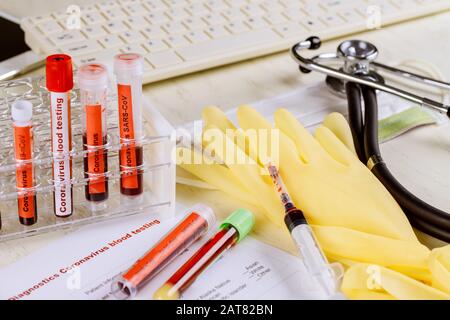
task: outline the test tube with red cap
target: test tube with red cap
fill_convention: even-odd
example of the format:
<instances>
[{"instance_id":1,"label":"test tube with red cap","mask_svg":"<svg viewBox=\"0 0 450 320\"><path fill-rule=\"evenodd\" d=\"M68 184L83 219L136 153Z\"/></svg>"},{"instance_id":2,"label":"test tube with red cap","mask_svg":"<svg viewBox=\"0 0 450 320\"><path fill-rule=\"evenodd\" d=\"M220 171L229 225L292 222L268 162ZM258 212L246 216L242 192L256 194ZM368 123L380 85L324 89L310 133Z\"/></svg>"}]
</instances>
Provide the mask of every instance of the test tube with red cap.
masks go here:
<instances>
[{"instance_id":1,"label":"test tube with red cap","mask_svg":"<svg viewBox=\"0 0 450 320\"><path fill-rule=\"evenodd\" d=\"M24 225L31 225L37 222L37 204L35 191L33 190L34 184L33 151L33 127L32 123L33 109L32 102L25 100L17 100L12 104L11 113L13 122L14 142L16 165L16 186L19 193L18 198L18 213L20 223Z\"/></svg>"},{"instance_id":2,"label":"test tube with red cap","mask_svg":"<svg viewBox=\"0 0 450 320\"><path fill-rule=\"evenodd\" d=\"M143 160L143 152L141 142L144 134L142 124L142 105L141 107L142 92L143 58L141 55L132 53L117 54L114 59L114 73L116 77L117 87L120 137L121 147L119 153L119 157L121 176L120 188L121 194L129 196L136 196L142 194L143 190L143 174L142 170Z\"/></svg>"},{"instance_id":3,"label":"test tube with red cap","mask_svg":"<svg viewBox=\"0 0 450 320\"><path fill-rule=\"evenodd\" d=\"M134 263L132 267L114 279L112 285L112 291L115 296L120 299L125 299L129 297L134 297L139 290L188 247L215 226L215 216L212 209L205 205L201 204L197 204L189 209L184 219L169 232L155 245L146 253Z\"/></svg>"},{"instance_id":4,"label":"test tube with red cap","mask_svg":"<svg viewBox=\"0 0 450 320\"><path fill-rule=\"evenodd\" d=\"M72 179L72 161L71 157L72 145L71 114L70 94L73 87L73 80L72 61L70 56L63 54L55 54L47 57L46 62L46 86L50 94L51 132L53 157L54 203L54 211L56 216L61 217L67 217L72 215L73 211L73 193L71 181Z\"/></svg>"},{"instance_id":5,"label":"test tube with red cap","mask_svg":"<svg viewBox=\"0 0 450 320\"><path fill-rule=\"evenodd\" d=\"M91 205L91 209L96 210L102 209L108 196L108 182L106 174L108 170L107 155L107 150L105 147L107 143L106 101L108 82L108 73L106 67L100 64L86 64L79 67L77 75L82 109L83 149L87 152L84 158L84 175L87 180L85 188L85 196Z\"/></svg>"}]
</instances>

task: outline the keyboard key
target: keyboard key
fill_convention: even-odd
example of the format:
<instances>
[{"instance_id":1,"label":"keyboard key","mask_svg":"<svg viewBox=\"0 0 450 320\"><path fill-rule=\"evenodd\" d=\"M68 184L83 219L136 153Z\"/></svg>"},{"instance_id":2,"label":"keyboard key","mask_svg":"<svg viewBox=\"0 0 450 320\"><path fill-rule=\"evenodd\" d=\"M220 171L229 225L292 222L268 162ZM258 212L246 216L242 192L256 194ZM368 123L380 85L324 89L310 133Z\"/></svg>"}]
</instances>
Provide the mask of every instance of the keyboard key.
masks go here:
<instances>
[{"instance_id":1,"label":"keyboard key","mask_svg":"<svg viewBox=\"0 0 450 320\"><path fill-rule=\"evenodd\" d=\"M142 55L144 55L148 53L148 49L147 51L142 45L138 44L128 44L128 45L121 47L119 50L124 53L138 53Z\"/></svg>"},{"instance_id":2,"label":"keyboard key","mask_svg":"<svg viewBox=\"0 0 450 320\"><path fill-rule=\"evenodd\" d=\"M96 24L105 22L106 21L104 17L97 11L94 11L83 14L82 14L81 18L85 23L86 25L91 26L92 24Z\"/></svg>"},{"instance_id":3,"label":"keyboard key","mask_svg":"<svg viewBox=\"0 0 450 320\"><path fill-rule=\"evenodd\" d=\"M161 25L161 26L167 33L171 35L176 34L181 34L187 31L186 27L180 22L176 21L170 21L172 22L167 22Z\"/></svg>"},{"instance_id":4,"label":"keyboard key","mask_svg":"<svg viewBox=\"0 0 450 320\"><path fill-rule=\"evenodd\" d=\"M182 0L163 0L166 4L167 6L172 8L177 7L181 7L186 6L187 2L188 1Z\"/></svg>"},{"instance_id":5,"label":"keyboard key","mask_svg":"<svg viewBox=\"0 0 450 320\"><path fill-rule=\"evenodd\" d=\"M154 53L150 53L144 57L150 62L152 66L156 68L160 68L178 64L182 62L182 59L172 51L170 50L165 50L167 51L162 51Z\"/></svg>"},{"instance_id":6,"label":"keyboard key","mask_svg":"<svg viewBox=\"0 0 450 320\"><path fill-rule=\"evenodd\" d=\"M100 25L99 24L96 24L88 26L82 28L82 32L89 38L96 38L105 35L106 33L105 29Z\"/></svg>"},{"instance_id":7,"label":"keyboard key","mask_svg":"<svg viewBox=\"0 0 450 320\"><path fill-rule=\"evenodd\" d=\"M143 46L149 51L152 52L156 52L163 51L169 48L167 44L161 40L159 39L150 39L152 40L147 40L143 42Z\"/></svg>"},{"instance_id":8,"label":"keyboard key","mask_svg":"<svg viewBox=\"0 0 450 320\"><path fill-rule=\"evenodd\" d=\"M128 29L127 27L122 21L118 20L119 21L112 21L105 24L104 27L111 33L119 33L127 30Z\"/></svg>"},{"instance_id":9,"label":"keyboard key","mask_svg":"<svg viewBox=\"0 0 450 320\"><path fill-rule=\"evenodd\" d=\"M98 40L102 46L103 46L106 48L111 48L115 47L122 46L124 43L118 35L111 34L103 37L100 37Z\"/></svg>"},{"instance_id":10,"label":"keyboard key","mask_svg":"<svg viewBox=\"0 0 450 320\"><path fill-rule=\"evenodd\" d=\"M45 21L39 24L38 23L38 27L41 31L43 33L46 35L47 35L63 31L63 29L58 23L53 20L48 20L50 21Z\"/></svg>"},{"instance_id":11,"label":"keyboard key","mask_svg":"<svg viewBox=\"0 0 450 320\"><path fill-rule=\"evenodd\" d=\"M186 19L183 20L182 23L187 26L190 30L202 29L206 28L207 24L199 17L195 16L196 17L190 17Z\"/></svg>"},{"instance_id":12,"label":"keyboard key","mask_svg":"<svg viewBox=\"0 0 450 320\"><path fill-rule=\"evenodd\" d=\"M326 23L328 27L332 28L336 28L344 26L344 22L345 22L340 16L333 14L328 14L321 16L321 20ZM317 20L320 17L316 17Z\"/></svg>"},{"instance_id":13,"label":"keyboard key","mask_svg":"<svg viewBox=\"0 0 450 320\"><path fill-rule=\"evenodd\" d=\"M268 12L280 12L284 10L285 8L281 3L276 0L269 1L265 0L260 4L263 9ZM298 1L297 1L294 3L297 4L301 7L301 3Z\"/></svg>"},{"instance_id":14,"label":"keyboard key","mask_svg":"<svg viewBox=\"0 0 450 320\"><path fill-rule=\"evenodd\" d=\"M276 41L282 39L279 35L269 28L267 28L254 31L215 39L202 43L177 49L177 51L184 60L189 61L210 57L223 55L234 51Z\"/></svg>"},{"instance_id":15,"label":"keyboard key","mask_svg":"<svg viewBox=\"0 0 450 320\"><path fill-rule=\"evenodd\" d=\"M189 13L194 16L201 16L206 14L210 12L209 8L204 5L205 4L198 2L196 2L191 4L186 8Z\"/></svg>"},{"instance_id":16,"label":"keyboard key","mask_svg":"<svg viewBox=\"0 0 450 320\"><path fill-rule=\"evenodd\" d=\"M352 4L349 4L348 1L344 0L322 0L321 3L322 6L328 11L335 11L342 8L347 7L349 8L352 7Z\"/></svg>"},{"instance_id":17,"label":"keyboard key","mask_svg":"<svg viewBox=\"0 0 450 320\"><path fill-rule=\"evenodd\" d=\"M51 38L52 42L58 47L72 43L82 41L86 39L82 33L80 31L76 30L73 30L69 31L65 31L54 34Z\"/></svg>"},{"instance_id":18,"label":"keyboard key","mask_svg":"<svg viewBox=\"0 0 450 320\"><path fill-rule=\"evenodd\" d=\"M154 11L150 10L150 12L146 17L148 21L153 24L161 24L169 20L168 16L166 15L165 15L164 11Z\"/></svg>"},{"instance_id":19,"label":"keyboard key","mask_svg":"<svg viewBox=\"0 0 450 320\"><path fill-rule=\"evenodd\" d=\"M95 6L96 5L83 5L79 6L79 7L81 11L82 15L90 12L95 11L97 10Z\"/></svg>"},{"instance_id":20,"label":"keyboard key","mask_svg":"<svg viewBox=\"0 0 450 320\"><path fill-rule=\"evenodd\" d=\"M224 10L224 9L228 8L228 6L226 2L222 0L207 0L205 3L206 6L212 10L210 11L215 11L215 12ZM233 0L235 1L237 0Z\"/></svg>"},{"instance_id":21,"label":"keyboard key","mask_svg":"<svg viewBox=\"0 0 450 320\"><path fill-rule=\"evenodd\" d=\"M343 19L349 23L356 23L359 21L364 21L366 18L360 13L352 8L348 8L348 9L341 10L337 10L336 13L337 14L343 18Z\"/></svg>"},{"instance_id":22,"label":"keyboard key","mask_svg":"<svg viewBox=\"0 0 450 320\"><path fill-rule=\"evenodd\" d=\"M168 6L161 0L145 0L144 2L143 0L143 5L147 7L150 11L154 12L158 11L162 11L168 8Z\"/></svg>"},{"instance_id":23,"label":"keyboard key","mask_svg":"<svg viewBox=\"0 0 450 320\"><path fill-rule=\"evenodd\" d=\"M308 15L312 15L315 16L323 14L325 12L323 8L317 3L307 3L301 6L301 7Z\"/></svg>"},{"instance_id":24,"label":"keyboard key","mask_svg":"<svg viewBox=\"0 0 450 320\"><path fill-rule=\"evenodd\" d=\"M54 20L65 21L69 16L68 12L60 10L52 13L50 14L53 16Z\"/></svg>"},{"instance_id":25,"label":"keyboard key","mask_svg":"<svg viewBox=\"0 0 450 320\"><path fill-rule=\"evenodd\" d=\"M35 25L43 22L48 21L53 19L51 15L38 15L40 16L35 16L27 18L26 18L30 23Z\"/></svg>"},{"instance_id":26,"label":"keyboard key","mask_svg":"<svg viewBox=\"0 0 450 320\"><path fill-rule=\"evenodd\" d=\"M147 8L142 5L143 4L137 3L133 3L127 5L123 8L128 15L134 17L138 17L141 15L147 14L148 12Z\"/></svg>"},{"instance_id":27,"label":"keyboard key","mask_svg":"<svg viewBox=\"0 0 450 320\"><path fill-rule=\"evenodd\" d=\"M225 36L230 35L230 34L226 29L221 26L211 26L204 30L213 38L219 38Z\"/></svg>"},{"instance_id":28,"label":"keyboard key","mask_svg":"<svg viewBox=\"0 0 450 320\"><path fill-rule=\"evenodd\" d=\"M103 1L97 4L96 4L99 10L102 11L108 10L114 8L118 6L117 2L113 1Z\"/></svg>"},{"instance_id":29,"label":"keyboard key","mask_svg":"<svg viewBox=\"0 0 450 320\"><path fill-rule=\"evenodd\" d=\"M273 25L275 25L285 23L287 22L287 19L283 14L279 13L270 13L266 15L265 14L264 18L267 22Z\"/></svg>"},{"instance_id":30,"label":"keyboard key","mask_svg":"<svg viewBox=\"0 0 450 320\"><path fill-rule=\"evenodd\" d=\"M217 13L212 13L202 16L202 19L209 25L218 25L226 23L227 21L223 16Z\"/></svg>"},{"instance_id":31,"label":"keyboard key","mask_svg":"<svg viewBox=\"0 0 450 320\"><path fill-rule=\"evenodd\" d=\"M144 28L150 24L143 16L133 16L125 19L124 22L131 30L140 30Z\"/></svg>"},{"instance_id":32,"label":"keyboard key","mask_svg":"<svg viewBox=\"0 0 450 320\"><path fill-rule=\"evenodd\" d=\"M252 28L250 29L257 29L262 28L268 26L268 23L264 18L260 17L251 17L243 21Z\"/></svg>"},{"instance_id":33,"label":"keyboard key","mask_svg":"<svg viewBox=\"0 0 450 320\"><path fill-rule=\"evenodd\" d=\"M62 47L61 46L62 53L63 52L69 55L73 55L73 56L85 54L98 51L102 49L101 45L95 40L90 39L92 40L87 40L69 45Z\"/></svg>"},{"instance_id":34,"label":"keyboard key","mask_svg":"<svg viewBox=\"0 0 450 320\"><path fill-rule=\"evenodd\" d=\"M237 34L245 32L249 30L249 27L244 23L240 21L235 21L237 22L231 22L227 24L223 25L232 33Z\"/></svg>"},{"instance_id":35,"label":"keyboard key","mask_svg":"<svg viewBox=\"0 0 450 320\"><path fill-rule=\"evenodd\" d=\"M117 53L117 50L104 50L100 52L95 52L87 54L74 57L73 61L76 67L78 67L82 65L82 64L93 63L101 63L106 64L109 69L109 70L113 70L112 67L113 67L112 62L114 57Z\"/></svg>"},{"instance_id":36,"label":"keyboard key","mask_svg":"<svg viewBox=\"0 0 450 320\"><path fill-rule=\"evenodd\" d=\"M134 43L142 42L145 38L142 33L141 33L138 31L126 31L118 34L127 44Z\"/></svg>"},{"instance_id":37,"label":"keyboard key","mask_svg":"<svg viewBox=\"0 0 450 320\"><path fill-rule=\"evenodd\" d=\"M142 32L145 36L147 39L151 39L158 38L159 39L167 36L167 33L162 29L158 26L149 26L145 28L144 28Z\"/></svg>"},{"instance_id":38,"label":"keyboard key","mask_svg":"<svg viewBox=\"0 0 450 320\"><path fill-rule=\"evenodd\" d=\"M189 42L184 36L180 35L171 35L164 39L168 44L170 47L175 48L181 47L189 45Z\"/></svg>"},{"instance_id":39,"label":"keyboard key","mask_svg":"<svg viewBox=\"0 0 450 320\"><path fill-rule=\"evenodd\" d=\"M309 18L302 21L302 23L308 30L312 32L316 32L326 30L327 27L328 29L328 26L324 24L321 20L315 19L311 19Z\"/></svg>"},{"instance_id":40,"label":"keyboard key","mask_svg":"<svg viewBox=\"0 0 450 320\"><path fill-rule=\"evenodd\" d=\"M281 14L286 17L290 20L294 22L298 22L306 18L309 18L309 14L308 16L303 10L299 9L289 9L285 11L282 11Z\"/></svg>"},{"instance_id":41,"label":"keyboard key","mask_svg":"<svg viewBox=\"0 0 450 320\"><path fill-rule=\"evenodd\" d=\"M126 16L125 12L119 7L115 7L104 11L103 13L107 18L109 20L113 20L125 18Z\"/></svg>"},{"instance_id":42,"label":"keyboard key","mask_svg":"<svg viewBox=\"0 0 450 320\"><path fill-rule=\"evenodd\" d=\"M294 37L299 37L303 36L304 37L307 35L308 31L307 29L298 23L290 22L292 23L287 23L278 25L274 27L274 30L283 37L286 38Z\"/></svg>"},{"instance_id":43,"label":"keyboard key","mask_svg":"<svg viewBox=\"0 0 450 320\"><path fill-rule=\"evenodd\" d=\"M292 10L297 9L301 9L305 4L300 1L285 1L280 3L287 9ZM269 1L266 5L267 7L272 4Z\"/></svg>"},{"instance_id":44,"label":"keyboard key","mask_svg":"<svg viewBox=\"0 0 450 320\"><path fill-rule=\"evenodd\" d=\"M216 11L212 11L215 12L221 12L222 15L229 21L242 20L246 18L247 17L242 10L238 7L233 7L226 10Z\"/></svg>"},{"instance_id":45,"label":"keyboard key","mask_svg":"<svg viewBox=\"0 0 450 320\"><path fill-rule=\"evenodd\" d=\"M165 11L165 14L169 16L172 20L181 20L188 17L189 16L187 11L183 8L181 7L177 7Z\"/></svg>"},{"instance_id":46,"label":"keyboard key","mask_svg":"<svg viewBox=\"0 0 450 320\"><path fill-rule=\"evenodd\" d=\"M210 39L210 37L204 32L200 30L198 31L192 31L186 34L185 36L190 42L194 43L198 43L206 41Z\"/></svg>"},{"instance_id":47,"label":"keyboard key","mask_svg":"<svg viewBox=\"0 0 450 320\"><path fill-rule=\"evenodd\" d=\"M261 16L266 14L266 11L258 4L254 3L250 3L250 4L245 5L242 7L242 11L248 16L253 17Z\"/></svg>"}]
</instances>

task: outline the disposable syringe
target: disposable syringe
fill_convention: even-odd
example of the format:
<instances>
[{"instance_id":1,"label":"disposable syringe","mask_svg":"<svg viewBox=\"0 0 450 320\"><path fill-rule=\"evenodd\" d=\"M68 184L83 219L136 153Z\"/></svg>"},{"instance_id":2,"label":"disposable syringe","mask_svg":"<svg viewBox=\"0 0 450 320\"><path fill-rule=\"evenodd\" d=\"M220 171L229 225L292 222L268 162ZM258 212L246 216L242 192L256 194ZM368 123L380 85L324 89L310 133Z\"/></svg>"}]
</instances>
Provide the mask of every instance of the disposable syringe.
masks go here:
<instances>
[{"instance_id":1,"label":"disposable syringe","mask_svg":"<svg viewBox=\"0 0 450 320\"><path fill-rule=\"evenodd\" d=\"M328 298L337 292L337 284L335 274L327 260L302 211L296 208L290 197L279 173L275 165L268 163L267 168L283 204L285 208L285 214L284 221L298 249L305 266L311 277L315 279Z\"/></svg>"}]
</instances>

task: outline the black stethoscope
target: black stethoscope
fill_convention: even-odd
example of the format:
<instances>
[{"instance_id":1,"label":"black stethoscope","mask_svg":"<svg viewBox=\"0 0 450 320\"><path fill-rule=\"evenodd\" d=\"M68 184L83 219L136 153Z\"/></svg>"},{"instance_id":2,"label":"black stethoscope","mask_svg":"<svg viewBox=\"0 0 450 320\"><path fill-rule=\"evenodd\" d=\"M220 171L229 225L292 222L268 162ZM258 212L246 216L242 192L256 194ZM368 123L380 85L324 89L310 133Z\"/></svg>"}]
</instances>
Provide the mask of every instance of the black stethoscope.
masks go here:
<instances>
[{"instance_id":1,"label":"black stethoscope","mask_svg":"<svg viewBox=\"0 0 450 320\"><path fill-rule=\"evenodd\" d=\"M311 37L295 45L291 50L292 57L299 64L301 72L306 73L316 71L327 75L326 82L334 91L346 95L348 102L349 122L356 151L359 158L386 187L403 209L413 226L426 233L443 241L450 242L450 214L434 207L418 198L401 185L390 172L380 153L378 137L378 108L376 91L380 90L392 94L447 115L450 119L450 106L391 86L386 84L383 77L377 72L381 70L408 79L443 89L450 90L450 84L382 64L374 61L378 54L377 48L372 44L364 41L356 40L345 41L339 45L336 53L330 53L320 54L311 58L306 58L300 55L300 50L305 49L315 50L321 47L321 40L317 37ZM339 70L321 64L327 62L342 62L343 66ZM364 104L364 113L362 108Z\"/></svg>"}]
</instances>

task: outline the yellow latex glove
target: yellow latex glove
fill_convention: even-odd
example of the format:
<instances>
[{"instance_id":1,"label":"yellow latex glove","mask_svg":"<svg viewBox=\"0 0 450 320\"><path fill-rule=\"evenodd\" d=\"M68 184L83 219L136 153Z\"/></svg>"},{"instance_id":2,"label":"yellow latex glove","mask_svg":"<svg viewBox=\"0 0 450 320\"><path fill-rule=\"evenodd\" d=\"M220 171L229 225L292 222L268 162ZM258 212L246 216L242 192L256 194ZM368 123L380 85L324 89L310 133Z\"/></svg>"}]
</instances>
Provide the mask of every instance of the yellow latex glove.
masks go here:
<instances>
[{"instance_id":1,"label":"yellow latex glove","mask_svg":"<svg viewBox=\"0 0 450 320\"><path fill-rule=\"evenodd\" d=\"M341 288L343 292L348 298L355 299L382 299L421 300L425 299L434 300L450 299L450 295L444 292L413 279L393 270L375 265L363 264L356 264L348 269L345 275Z\"/></svg>"},{"instance_id":2,"label":"yellow latex glove","mask_svg":"<svg viewBox=\"0 0 450 320\"><path fill-rule=\"evenodd\" d=\"M348 298L355 299L405 299L409 300L414 299L443 299L450 300L450 244L445 247L434 249L428 257L432 281L432 285L427 285L421 282L408 277L398 272L377 265L361 264L355 264L348 269L344 277L341 289Z\"/></svg>"},{"instance_id":3,"label":"yellow latex glove","mask_svg":"<svg viewBox=\"0 0 450 320\"><path fill-rule=\"evenodd\" d=\"M260 208L256 212L256 222L253 231L260 239L287 251L296 253L295 247L283 221L284 209L280 202L270 179L261 175L261 166L258 162L257 156L250 154L246 139L221 110L212 106L204 109L202 116L204 124L202 142L206 154L211 154L223 164L211 163L211 159L190 148L177 148L178 164L181 168L198 177L209 184L235 198ZM227 140L237 157L245 158L246 165L239 165L226 157L227 151L222 148L222 143ZM221 140L219 141L211 141L212 136ZM204 161L192 162L195 157ZM225 133L229 130L228 135Z\"/></svg>"},{"instance_id":4,"label":"yellow latex glove","mask_svg":"<svg viewBox=\"0 0 450 320\"><path fill-rule=\"evenodd\" d=\"M433 249L429 259L429 265L432 276L432 286L449 294L450 294L450 245L440 248Z\"/></svg>"},{"instance_id":5,"label":"yellow latex glove","mask_svg":"<svg viewBox=\"0 0 450 320\"><path fill-rule=\"evenodd\" d=\"M256 152L252 152L248 147L248 140L244 133L232 124L221 110L215 107L209 107L204 109L203 113L204 127L202 144L207 153L212 153L217 158L221 159L229 170L229 175L231 179L239 181L239 186L236 190L243 188L257 201L264 210L267 217L279 227L284 227L284 208L279 199L275 191L270 177L262 174L263 168Z\"/></svg>"},{"instance_id":6,"label":"yellow latex glove","mask_svg":"<svg viewBox=\"0 0 450 320\"><path fill-rule=\"evenodd\" d=\"M330 258L344 263L350 261L373 263L395 269L421 280L430 281L427 259L430 250L419 243L410 225L401 209L384 187L341 141L326 126L321 126L317 129L315 138L306 131L290 113L281 108L275 114L275 122L282 132L280 136L280 173L294 201L304 212L326 254ZM238 109L238 121L242 128L268 129L272 127L257 111L250 107L244 106Z\"/></svg>"},{"instance_id":7,"label":"yellow latex glove","mask_svg":"<svg viewBox=\"0 0 450 320\"><path fill-rule=\"evenodd\" d=\"M329 226L339 226L396 239L409 240L417 240L414 233L401 209L386 189L372 174L342 143L327 127L321 125L316 132L316 140L286 109L278 109L275 114L275 121L277 128L281 130L279 147L280 155L280 172L295 203L302 208L311 224ZM237 113L240 126L244 129L254 128L271 130L273 126L253 108L246 106L241 106Z\"/></svg>"},{"instance_id":8,"label":"yellow latex glove","mask_svg":"<svg viewBox=\"0 0 450 320\"><path fill-rule=\"evenodd\" d=\"M257 219L253 233L263 240L282 249L296 254L297 251L283 222L284 211L277 196L273 191L273 185L269 178L256 173L251 177L247 177L252 174L244 170L242 177L237 172L224 165L212 163L210 158L206 157L199 152L190 148L177 148L178 163L180 167L203 181L235 198L260 208L262 213L271 221L276 223L271 223L256 211ZM224 133L229 129L238 137L237 128L218 107L210 106L203 109L202 115L205 132L209 129L218 129ZM350 129L345 119L340 114L334 113L325 118L324 125L329 127L334 134L347 143L347 147L354 150ZM259 161L257 154L252 154L245 136L240 139L234 139L235 144L243 151L245 155L257 162ZM265 192L260 193L254 184L248 182L253 180L259 180L258 184ZM269 194L269 197L259 197L260 201L257 200L252 190L259 194ZM208 149L209 143L203 135L203 147ZM214 153L215 160L220 153L223 157L224 151ZM261 169L261 162L258 167Z\"/></svg>"},{"instance_id":9,"label":"yellow latex glove","mask_svg":"<svg viewBox=\"0 0 450 320\"><path fill-rule=\"evenodd\" d=\"M384 188L356 158L348 124L342 116L335 113L328 116L313 138L286 110L279 110L275 115L275 122L282 132L280 139L280 171L294 200L305 212L322 247L330 260L341 262L349 268L344 278L343 291L349 298L380 299L447 299L450 285L450 256L448 247L434 250L431 255L429 250L418 242L402 211ZM220 140L230 139L237 146L243 156L255 161L249 165L238 165L225 161L226 166L214 164L186 165L182 167L220 189L240 199L264 208L266 215L278 225L282 224L275 212L283 212L277 208L278 199L270 194L271 181L260 176L261 158L257 143L252 145L226 117L220 110L210 106L202 113L206 129L217 129L221 131ZM271 125L252 108L243 106L238 111L238 119L242 129L272 129ZM381 288L366 286L371 275L368 271L376 270L383 281ZM221 158L226 158L227 150L215 147L204 136L203 145ZM263 228L264 232L269 232L273 235L277 234L280 228ZM428 284L410 278L405 275L422 280ZM232 135L226 134L226 129L231 129ZM259 223L267 223L264 218Z\"/></svg>"}]
</instances>

